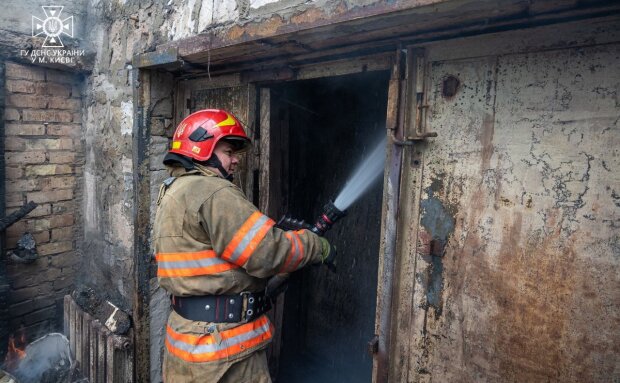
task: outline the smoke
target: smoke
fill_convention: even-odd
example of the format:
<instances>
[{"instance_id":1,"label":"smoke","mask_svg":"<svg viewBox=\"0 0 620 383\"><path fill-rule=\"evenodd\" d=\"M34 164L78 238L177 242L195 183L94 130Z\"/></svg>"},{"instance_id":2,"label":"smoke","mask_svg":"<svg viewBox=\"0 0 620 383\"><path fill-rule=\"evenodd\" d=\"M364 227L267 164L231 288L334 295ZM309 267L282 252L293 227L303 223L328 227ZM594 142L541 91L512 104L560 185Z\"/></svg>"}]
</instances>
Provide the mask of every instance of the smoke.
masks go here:
<instances>
[{"instance_id":1,"label":"smoke","mask_svg":"<svg viewBox=\"0 0 620 383\"><path fill-rule=\"evenodd\" d=\"M355 171L352 177L348 180L343 189L335 200L334 205L340 210L345 210L366 191L371 184L383 173L385 157L386 141L385 135L371 153Z\"/></svg>"},{"instance_id":2,"label":"smoke","mask_svg":"<svg viewBox=\"0 0 620 383\"><path fill-rule=\"evenodd\" d=\"M26 356L20 362L16 368L11 372L17 379L21 383L31 383L67 381L70 374L73 362L71 356L69 342L65 336L59 333L51 333L30 343L25 349Z\"/></svg>"}]
</instances>

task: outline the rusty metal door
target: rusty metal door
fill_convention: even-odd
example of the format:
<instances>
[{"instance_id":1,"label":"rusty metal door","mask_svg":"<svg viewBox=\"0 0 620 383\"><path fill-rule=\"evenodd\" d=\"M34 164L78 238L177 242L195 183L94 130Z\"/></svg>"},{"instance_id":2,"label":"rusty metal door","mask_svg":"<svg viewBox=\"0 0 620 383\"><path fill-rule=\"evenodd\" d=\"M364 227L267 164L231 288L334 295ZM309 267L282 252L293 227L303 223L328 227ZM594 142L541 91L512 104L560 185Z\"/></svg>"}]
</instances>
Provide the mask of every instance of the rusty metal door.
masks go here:
<instances>
[{"instance_id":1,"label":"rusty metal door","mask_svg":"<svg viewBox=\"0 0 620 383\"><path fill-rule=\"evenodd\" d=\"M390 360L390 382L478 382L619 381L620 305L619 218L620 114L619 27L617 20L605 23L598 21L430 44L421 51L409 50L409 60L410 89L417 89L408 102L416 117L407 128L416 132L437 132L438 137L408 145L409 159L403 162L403 181L409 184L401 188L399 255L396 263L393 332Z\"/></svg>"}]
</instances>

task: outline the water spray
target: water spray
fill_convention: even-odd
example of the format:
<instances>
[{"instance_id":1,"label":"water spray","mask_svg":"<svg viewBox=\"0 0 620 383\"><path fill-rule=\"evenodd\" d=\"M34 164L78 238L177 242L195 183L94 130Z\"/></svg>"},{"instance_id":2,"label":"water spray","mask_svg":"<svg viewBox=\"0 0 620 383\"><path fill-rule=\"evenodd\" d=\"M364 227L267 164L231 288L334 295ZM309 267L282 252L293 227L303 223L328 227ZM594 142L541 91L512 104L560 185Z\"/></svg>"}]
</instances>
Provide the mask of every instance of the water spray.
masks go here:
<instances>
[{"instance_id":1,"label":"water spray","mask_svg":"<svg viewBox=\"0 0 620 383\"><path fill-rule=\"evenodd\" d=\"M287 216L282 217L275 226L284 230L297 230L304 229L309 230L320 236L324 236L327 231L332 227L334 223L344 217L347 213L346 209L362 195L383 172L385 153L386 140L384 137L378 144L369 157L364 160L347 182L342 190L334 202L330 201L324 206L321 213L313 225L309 225L302 220L298 220ZM279 294L285 291L287 287L287 282L290 274L277 274L268 281L266 289L266 296L272 300L276 298ZM333 265L330 269L334 270Z\"/></svg>"},{"instance_id":2,"label":"water spray","mask_svg":"<svg viewBox=\"0 0 620 383\"><path fill-rule=\"evenodd\" d=\"M344 211L364 193L383 172L385 156L386 139L384 137L378 144L372 152L356 170L351 178L347 182L342 190L334 202L335 207L340 210Z\"/></svg>"},{"instance_id":3,"label":"water spray","mask_svg":"<svg viewBox=\"0 0 620 383\"><path fill-rule=\"evenodd\" d=\"M334 223L346 215L346 209L364 193L383 172L386 140L384 137L373 150L369 157L366 158L355 171L352 177L346 182L345 186L334 201L329 201L323 208L322 212L319 216L314 225L307 224L303 221L298 220L285 216L278 222L277 227L286 230L293 230L306 229L322 236L331 228Z\"/></svg>"}]
</instances>

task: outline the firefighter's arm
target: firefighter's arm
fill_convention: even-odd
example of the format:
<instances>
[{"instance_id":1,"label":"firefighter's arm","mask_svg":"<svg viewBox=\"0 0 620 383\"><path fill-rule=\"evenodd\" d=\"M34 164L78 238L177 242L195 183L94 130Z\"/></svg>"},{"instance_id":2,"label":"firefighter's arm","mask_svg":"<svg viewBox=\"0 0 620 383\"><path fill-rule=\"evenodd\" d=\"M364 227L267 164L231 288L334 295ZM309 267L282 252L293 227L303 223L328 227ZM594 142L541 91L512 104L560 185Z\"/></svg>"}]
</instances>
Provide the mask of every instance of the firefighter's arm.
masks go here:
<instances>
[{"instance_id":1,"label":"firefighter's arm","mask_svg":"<svg viewBox=\"0 0 620 383\"><path fill-rule=\"evenodd\" d=\"M274 226L275 222L255 208L250 202L246 200L241 191L233 187L226 187L216 192L201 205L200 212L203 227L207 229L214 250L223 259L246 269L248 273L257 277L266 277L279 273L285 273L294 271L308 264L322 262L324 255L324 244L319 236L307 230L291 231L284 231Z\"/></svg>"}]
</instances>

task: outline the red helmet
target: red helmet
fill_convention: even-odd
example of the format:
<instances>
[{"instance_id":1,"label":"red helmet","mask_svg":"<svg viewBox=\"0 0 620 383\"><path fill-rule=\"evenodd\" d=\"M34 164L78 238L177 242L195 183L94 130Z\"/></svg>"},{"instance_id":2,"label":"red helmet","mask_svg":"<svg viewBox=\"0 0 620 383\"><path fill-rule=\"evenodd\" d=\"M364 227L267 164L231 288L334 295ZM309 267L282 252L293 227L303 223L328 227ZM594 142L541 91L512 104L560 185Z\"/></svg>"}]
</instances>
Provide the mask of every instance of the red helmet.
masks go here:
<instances>
[{"instance_id":1,"label":"red helmet","mask_svg":"<svg viewBox=\"0 0 620 383\"><path fill-rule=\"evenodd\" d=\"M238 151L244 149L250 145L251 141L244 131L242 125L236 117L227 111L218 109L207 109L195 112L186 117L179 125L175 131L171 147L168 153L174 153L189 157L199 161L206 161L211 156L216 145L222 139L236 143Z\"/></svg>"}]
</instances>

